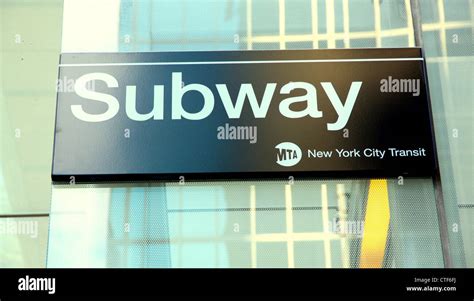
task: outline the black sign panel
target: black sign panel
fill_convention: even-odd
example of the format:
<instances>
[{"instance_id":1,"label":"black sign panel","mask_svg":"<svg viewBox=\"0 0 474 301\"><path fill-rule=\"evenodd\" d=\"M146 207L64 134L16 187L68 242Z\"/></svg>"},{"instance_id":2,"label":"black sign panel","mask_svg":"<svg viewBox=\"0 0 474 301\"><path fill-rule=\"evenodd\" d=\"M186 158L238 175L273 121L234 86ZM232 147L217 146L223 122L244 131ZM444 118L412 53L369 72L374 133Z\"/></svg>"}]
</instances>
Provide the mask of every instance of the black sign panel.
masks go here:
<instances>
[{"instance_id":1,"label":"black sign panel","mask_svg":"<svg viewBox=\"0 0 474 301\"><path fill-rule=\"evenodd\" d=\"M389 177L402 175L415 176L432 176L435 164L430 113L423 59L419 48L404 49L370 49L279 51L248 51L84 54L62 54L60 63L52 178L56 181L69 181L73 175L76 180L144 180L159 179L174 180L182 176L193 178L228 178L306 176L316 177L343 176Z\"/></svg>"}]
</instances>

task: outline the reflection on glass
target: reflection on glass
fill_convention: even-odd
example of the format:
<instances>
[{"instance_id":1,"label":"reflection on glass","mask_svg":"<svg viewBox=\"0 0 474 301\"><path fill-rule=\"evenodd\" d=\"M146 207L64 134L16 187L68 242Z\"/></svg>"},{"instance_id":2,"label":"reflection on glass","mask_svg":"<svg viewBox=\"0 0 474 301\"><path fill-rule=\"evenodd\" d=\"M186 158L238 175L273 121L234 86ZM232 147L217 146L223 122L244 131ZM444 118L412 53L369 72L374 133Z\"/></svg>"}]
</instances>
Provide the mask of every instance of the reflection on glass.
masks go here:
<instances>
[{"instance_id":1,"label":"reflection on glass","mask_svg":"<svg viewBox=\"0 0 474 301\"><path fill-rule=\"evenodd\" d=\"M366 181L327 182L311 181L295 182L291 185L282 181L262 182L219 182L154 185L128 185L112 187L56 186L54 190L48 263L49 267L69 266L78 267L90 266L103 267L305 267L344 267L357 266L358 250L355 246L359 244L363 231L363 207Z\"/></svg>"}]
</instances>

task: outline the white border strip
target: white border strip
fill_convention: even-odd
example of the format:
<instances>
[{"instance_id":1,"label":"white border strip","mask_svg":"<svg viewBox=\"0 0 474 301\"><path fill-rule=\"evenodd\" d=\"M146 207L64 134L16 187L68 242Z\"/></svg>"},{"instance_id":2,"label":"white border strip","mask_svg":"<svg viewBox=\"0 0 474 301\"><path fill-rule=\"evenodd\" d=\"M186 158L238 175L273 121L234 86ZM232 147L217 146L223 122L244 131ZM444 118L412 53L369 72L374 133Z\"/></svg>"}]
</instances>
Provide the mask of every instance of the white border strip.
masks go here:
<instances>
[{"instance_id":1,"label":"white border strip","mask_svg":"<svg viewBox=\"0 0 474 301\"><path fill-rule=\"evenodd\" d=\"M271 60L249 61L223 61L181 62L154 62L132 63L101 63L79 64L59 64L60 67L75 67L98 66L137 66L160 65L203 65L234 64L257 64L280 63L303 63L326 62L361 62L384 61L423 61L423 58L375 58L373 59L326 59L304 60Z\"/></svg>"}]
</instances>

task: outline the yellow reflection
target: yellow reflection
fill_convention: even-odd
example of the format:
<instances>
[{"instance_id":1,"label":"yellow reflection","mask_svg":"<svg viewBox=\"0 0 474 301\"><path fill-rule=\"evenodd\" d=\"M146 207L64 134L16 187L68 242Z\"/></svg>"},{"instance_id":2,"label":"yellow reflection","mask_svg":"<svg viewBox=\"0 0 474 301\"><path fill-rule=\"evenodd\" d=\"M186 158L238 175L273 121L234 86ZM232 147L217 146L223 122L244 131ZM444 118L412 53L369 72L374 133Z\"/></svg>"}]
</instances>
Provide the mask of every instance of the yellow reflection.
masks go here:
<instances>
[{"instance_id":1,"label":"yellow reflection","mask_svg":"<svg viewBox=\"0 0 474 301\"><path fill-rule=\"evenodd\" d=\"M362 245L360 259L360 268L378 268L382 267L390 219L390 214L387 184L387 180L371 180L368 195L365 219Z\"/></svg>"}]
</instances>

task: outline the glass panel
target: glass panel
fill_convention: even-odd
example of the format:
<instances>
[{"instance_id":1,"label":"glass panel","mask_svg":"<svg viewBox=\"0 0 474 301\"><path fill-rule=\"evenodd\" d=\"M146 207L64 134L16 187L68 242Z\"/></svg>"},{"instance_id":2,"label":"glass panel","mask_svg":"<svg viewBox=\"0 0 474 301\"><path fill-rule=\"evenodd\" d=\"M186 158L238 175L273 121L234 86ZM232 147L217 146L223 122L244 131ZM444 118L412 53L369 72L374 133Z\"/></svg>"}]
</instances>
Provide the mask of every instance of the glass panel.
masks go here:
<instances>
[{"instance_id":1,"label":"glass panel","mask_svg":"<svg viewBox=\"0 0 474 301\"><path fill-rule=\"evenodd\" d=\"M348 213L347 196L352 196L351 202L364 203L365 195L361 192L366 185L366 181L299 181L289 185L284 181L258 182L217 182L177 184L102 185L98 186L76 185L72 188L68 186L56 186L54 190L48 263L49 267L241 267L300 266L304 263L312 267L342 267L357 266L358 249L350 246L359 244L363 229L363 222L350 227L338 227L343 222L362 221L363 206L351 206ZM332 249L340 251L333 254Z\"/></svg>"},{"instance_id":2,"label":"glass panel","mask_svg":"<svg viewBox=\"0 0 474 301\"><path fill-rule=\"evenodd\" d=\"M472 188L474 181L474 169L473 152L474 146L473 129L474 111L472 79L474 63L472 43L472 29L473 23L472 14L468 13L473 11L472 1L466 0L447 1L435 0L422 0L423 40L427 58L427 64L436 135L444 198L447 215L451 253L455 267L474 266L473 253L474 230L472 224L474 213L474 196Z\"/></svg>"},{"instance_id":3,"label":"glass panel","mask_svg":"<svg viewBox=\"0 0 474 301\"><path fill-rule=\"evenodd\" d=\"M283 181L246 181L181 183L142 183L87 185L51 185L50 177L58 54L62 29L62 52L306 49L319 48L396 47L414 46L410 1L350 0L256 0L215 1L131 0L69 0L61 1L7 1L0 1L0 267L44 266L45 260L48 221L50 225L48 266L58 267L360 267L367 263L367 255L362 250L370 216L383 216L389 223L386 248L383 244L381 265L385 267L442 267L443 263L432 179L396 179L387 181L387 198L375 204L370 201L372 189L383 189L370 179ZM472 0L421 0L424 46L426 51L436 134L450 238L450 248L455 266L474 266L473 247L474 199L472 195L473 171L473 121L472 85L467 84L472 77ZM387 202L389 212L380 203Z\"/></svg>"},{"instance_id":4,"label":"glass panel","mask_svg":"<svg viewBox=\"0 0 474 301\"><path fill-rule=\"evenodd\" d=\"M62 1L0 1L0 214L49 213L51 190L50 177L55 113L57 66L60 48L62 13Z\"/></svg>"},{"instance_id":5,"label":"glass panel","mask_svg":"<svg viewBox=\"0 0 474 301\"><path fill-rule=\"evenodd\" d=\"M49 218L46 216L44 217L23 217L19 218L11 217L0 217L0 267L10 268L33 267L41 268L46 266L46 259L48 235Z\"/></svg>"},{"instance_id":6,"label":"glass panel","mask_svg":"<svg viewBox=\"0 0 474 301\"><path fill-rule=\"evenodd\" d=\"M289 181L247 181L183 183L151 183L111 185L53 185L53 191L48 266L55 267L71 266L118 267L323 267L359 267L362 261L361 254L371 183L367 178L341 181L328 180ZM209 0L193 1L124 1L120 2L106 1L96 4L89 1L65 1L63 35L68 38L63 39L63 51L144 51L335 48L364 47L405 47L414 45L414 35L411 25L409 1L373 1L369 0L347 1L317 1L247 0L218 2ZM390 223L383 263L385 267L443 267L432 179L398 179L388 181L388 215L383 207L371 206L373 216L386 216Z\"/></svg>"}]
</instances>

